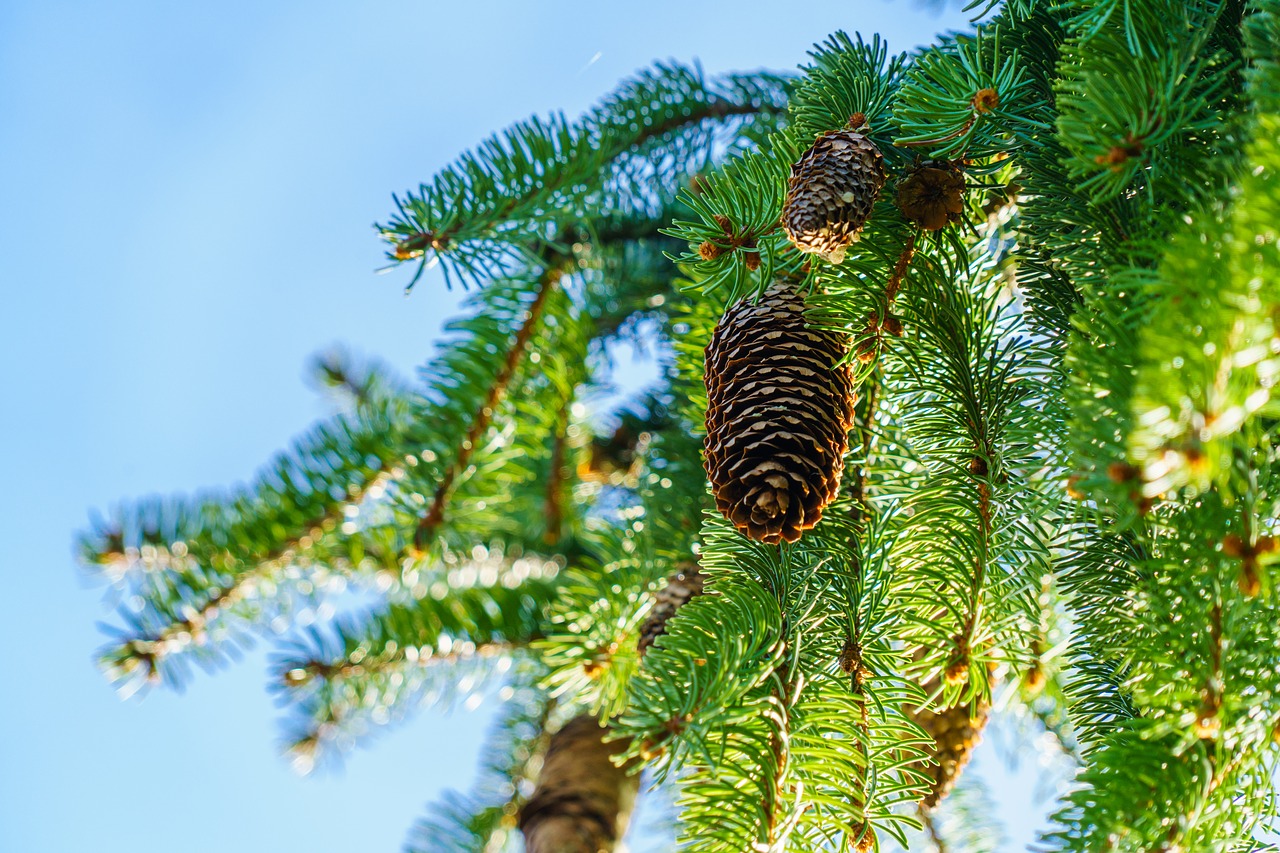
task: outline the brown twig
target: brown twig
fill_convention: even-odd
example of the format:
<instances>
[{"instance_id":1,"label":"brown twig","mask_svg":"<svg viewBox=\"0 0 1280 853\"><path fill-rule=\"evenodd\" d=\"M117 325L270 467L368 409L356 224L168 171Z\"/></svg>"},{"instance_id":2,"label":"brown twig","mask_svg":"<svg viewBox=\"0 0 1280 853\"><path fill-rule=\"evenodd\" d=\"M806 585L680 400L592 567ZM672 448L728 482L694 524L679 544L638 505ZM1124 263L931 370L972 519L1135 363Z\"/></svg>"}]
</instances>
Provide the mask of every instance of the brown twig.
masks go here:
<instances>
[{"instance_id":1,"label":"brown twig","mask_svg":"<svg viewBox=\"0 0 1280 853\"><path fill-rule=\"evenodd\" d=\"M420 657L410 662L407 648L399 648L394 654L363 658L360 663L350 663L348 657L338 661L308 660L290 668L281 675L281 683L288 688L302 687L317 679L334 682L350 678L357 678L374 673L388 673L397 668L422 668L474 658L491 658L510 654L526 645L505 640L471 645L455 644L447 654L433 651L429 654L419 652Z\"/></svg>"},{"instance_id":2,"label":"brown twig","mask_svg":"<svg viewBox=\"0 0 1280 853\"><path fill-rule=\"evenodd\" d=\"M567 431L572 397L567 397L558 414L554 430L552 450L544 504L544 512L546 519L546 530L544 534L544 542L548 545L553 545L560 541L562 535L564 474Z\"/></svg>"},{"instance_id":3,"label":"brown twig","mask_svg":"<svg viewBox=\"0 0 1280 853\"><path fill-rule=\"evenodd\" d=\"M884 347L884 334L888 333L896 337L902 335L902 324L900 319L892 313L893 307L915 255L917 232L913 231L910 235L891 271L884 293L884 317L874 311L868 318L859 347L858 358L865 363L873 361Z\"/></svg>"}]
</instances>

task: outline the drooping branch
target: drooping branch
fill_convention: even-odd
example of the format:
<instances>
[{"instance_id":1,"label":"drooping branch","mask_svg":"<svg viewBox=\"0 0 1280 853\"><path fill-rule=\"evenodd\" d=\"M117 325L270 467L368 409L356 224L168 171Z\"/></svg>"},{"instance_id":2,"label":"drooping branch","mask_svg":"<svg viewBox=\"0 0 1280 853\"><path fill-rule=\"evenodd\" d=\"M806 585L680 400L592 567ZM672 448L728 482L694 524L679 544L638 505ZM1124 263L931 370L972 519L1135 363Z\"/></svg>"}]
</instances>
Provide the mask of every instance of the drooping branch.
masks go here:
<instances>
[{"instance_id":1,"label":"drooping branch","mask_svg":"<svg viewBox=\"0 0 1280 853\"><path fill-rule=\"evenodd\" d=\"M460 696L469 690L458 687L460 669L468 676L477 690L489 672L500 674L504 667L491 665L495 661L525 658L529 645L543 638L548 611L559 593L558 566L554 561L525 555L517 559L468 565L455 573L440 573L432 583L448 583L451 587L447 600L430 595L354 617L341 616L324 630L301 634L286 643L274 663L277 693L289 709L290 748L314 754L336 739L349 740L371 724L380 726L411 711L414 706ZM468 587L463 577L469 574L486 580Z\"/></svg>"}]
</instances>

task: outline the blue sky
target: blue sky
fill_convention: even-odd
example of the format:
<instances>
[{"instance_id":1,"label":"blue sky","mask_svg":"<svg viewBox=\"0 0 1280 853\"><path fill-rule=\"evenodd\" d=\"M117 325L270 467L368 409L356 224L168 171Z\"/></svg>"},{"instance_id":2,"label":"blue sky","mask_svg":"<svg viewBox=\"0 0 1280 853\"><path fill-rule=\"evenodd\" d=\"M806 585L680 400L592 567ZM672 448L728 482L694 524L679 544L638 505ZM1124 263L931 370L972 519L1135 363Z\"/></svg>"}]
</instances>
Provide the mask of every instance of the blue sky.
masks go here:
<instances>
[{"instance_id":1,"label":"blue sky","mask_svg":"<svg viewBox=\"0 0 1280 853\"><path fill-rule=\"evenodd\" d=\"M370 225L391 211L390 194L415 185L491 131L536 111L579 112L630 72L658 58L701 59L708 71L795 67L811 44L838 28L882 33L902 50L964 20L956 11L939 17L908 1L808 2L798 14L777 3L652 2L644 4L331 2L107 3L9 0L0 4L0 332L6 390L0 417L2 463L0 636L6 655L0 710L0 847L5 852L397 851L412 821L443 786L467 786L486 714L421 715L349 757L342 772L299 779L277 755L277 715L266 693L263 650L224 672L196 677L186 692L121 702L91 664L100 643L101 591L83 580L71 556L72 538L91 510L131 497L241 482L327 408L301 377L308 355L336 341L378 356L407 374L423 360L457 300L430 274L406 300L403 275L374 276L382 251Z\"/></svg>"}]
</instances>

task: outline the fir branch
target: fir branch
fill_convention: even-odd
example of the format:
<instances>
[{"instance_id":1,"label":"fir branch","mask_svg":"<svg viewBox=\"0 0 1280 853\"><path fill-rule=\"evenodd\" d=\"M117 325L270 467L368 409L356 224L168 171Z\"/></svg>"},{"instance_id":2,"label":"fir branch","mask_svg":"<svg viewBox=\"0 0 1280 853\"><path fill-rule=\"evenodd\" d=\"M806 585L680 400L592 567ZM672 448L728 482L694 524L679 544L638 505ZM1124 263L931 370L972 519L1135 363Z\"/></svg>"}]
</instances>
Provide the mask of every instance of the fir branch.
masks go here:
<instances>
[{"instance_id":1,"label":"fir branch","mask_svg":"<svg viewBox=\"0 0 1280 853\"><path fill-rule=\"evenodd\" d=\"M841 30L810 51L811 64L803 68L805 73L788 108L793 121L786 135L795 155L807 148L818 135L843 127L854 113L862 113L868 126L874 131L880 131L898 86L906 60L905 53L890 57L887 44L876 34L868 44L859 33L851 38ZM883 149L882 139L873 137Z\"/></svg>"},{"instance_id":2,"label":"fir branch","mask_svg":"<svg viewBox=\"0 0 1280 853\"><path fill-rule=\"evenodd\" d=\"M403 261L432 254L445 260L445 271L462 275L464 283L487 272L503 271L526 256L525 244L544 245L543 225L559 218L580 218L585 207L598 213L617 209L628 183L610 179L628 173L626 154L642 158L650 146L663 140L678 148L679 132L739 118L780 113L786 94L786 80L762 74L755 83L739 76L708 85L699 70L666 64L623 85L615 95L572 125L559 115L547 121L535 119L516 124L500 138L492 138L403 201L395 200L400 213L380 231L393 245L392 260ZM699 149L704 160L711 154L704 143L676 153L675 160L689 162ZM642 197L636 200L640 207L650 203Z\"/></svg>"},{"instance_id":3,"label":"fir branch","mask_svg":"<svg viewBox=\"0 0 1280 853\"><path fill-rule=\"evenodd\" d=\"M619 530L602 529L595 532L592 551L616 557L606 564L585 556L566 573L544 637L533 646L550 670L545 683L553 695L571 697L606 720L621 712L639 659L638 643L644 612L638 605L647 591L670 567L652 554L651 536L642 523L640 532L633 526ZM625 514L623 521L634 519L638 513Z\"/></svg>"},{"instance_id":4,"label":"fir branch","mask_svg":"<svg viewBox=\"0 0 1280 853\"><path fill-rule=\"evenodd\" d=\"M343 748L365 736L369 730L401 718L416 707L443 701L458 702L467 691L457 688L466 672L474 690L483 685L485 673L495 671L484 660L510 660L513 655L523 655L545 632L550 608L560 587L556 562L526 557L511 560L494 553L485 564L465 564L422 582L428 592L420 599L338 619L327 628L315 628L284 643L273 661L273 688L288 706L286 725L289 749L307 769L332 746Z\"/></svg>"},{"instance_id":5,"label":"fir branch","mask_svg":"<svg viewBox=\"0 0 1280 853\"><path fill-rule=\"evenodd\" d=\"M901 134L892 143L898 147L928 147L935 158L956 157L983 158L1014 148L1018 138L1047 129L1037 119L1038 106L1016 50L1003 41L1000 27L970 35L959 35L923 52L909 67L895 103L893 119Z\"/></svg>"},{"instance_id":6,"label":"fir branch","mask_svg":"<svg viewBox=\"0 0 1280 853\"><path fill-rule=\"evenodd\" d=\"M331 532L350 507L359 505L369 493L382 491L390 478L379 473L362 489L351 494L348 502L334 505L324 513L297 526L302 531L294 538L275 542L269 550L251 557L251 568L243 569L240 554L214 552L214 572L168 570L160 583L149 584L150 594L141 614L124 614L128 629L99 653L99 661L114 681L125 682L123 689L132 692L142 685L166 681L172 686L181 686L186 669L167 666L177 655L193 649L200 652L208 663L215 664L223 660L217 646L209 642L215 633L225 635L234 616L252 625L265 622L265 614L290 607L288 574L300 553ZM246 645L250 639L241 632L237 638ZM176 594L164 589L171 582ZM316 581L324 581L324 576L316 572ZM202 603L186 603L192 598ZM309 583L314 592L318 584Z\"/></svg>"},{"instance_id":7,"label":"fir branch","mask_svg":"<svg viewBox=\"0 0 1280 853\"><path fill-rule=\"evenodd\" d=\"M540 275L535 297L516 332L499 370L495 376L483 401L472 417L471 422L450 464L446 467L434 494L428 510L419 521L413 535L413 545L419 552L426 549L436 529L444 519L446 501L455 478L460 470L466 467L480 439L489 426L495 409L505 393L539 321L547 299L562 274L561 269L550 267Z\"/></svg>"}]
</instances>

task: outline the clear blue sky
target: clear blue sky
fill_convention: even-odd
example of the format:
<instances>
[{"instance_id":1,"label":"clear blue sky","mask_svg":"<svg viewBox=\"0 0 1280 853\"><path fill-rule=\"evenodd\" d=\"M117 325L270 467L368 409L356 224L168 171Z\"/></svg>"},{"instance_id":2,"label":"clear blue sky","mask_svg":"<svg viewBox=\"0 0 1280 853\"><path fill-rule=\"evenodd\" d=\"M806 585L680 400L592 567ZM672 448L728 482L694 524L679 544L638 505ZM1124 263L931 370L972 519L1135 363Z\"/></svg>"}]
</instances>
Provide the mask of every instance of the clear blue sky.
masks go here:
<instances>
[{"instance_id":1,"label":"clear blue sky","mask_svg":"<svg viewBox=\"0 0 1280 853\"><path fill-rule=\"evenodd\" d=\"M381 251L370 225L390 211L390 193L414 186L487 133L533 112L582 110L630 72L656 58L701 58L708 70L795 67L811 44L838 28L882 33L903 50L963 21L957 11L938 17L912 1L808 2L800 13L766 2L532 3L289 2L109 3L8 0L0 4L0 330L5 386L0 412L1 647L6 655L0 693L0 852L11 853L210 851L395 851L424 804L446 786L467 786L486 714L421 715L349 757L342 773L298 779L276 753L277 716L264 689L264 651L215 676L200 675L182 696L158 692L121 703L90 662L100 642L101 591L84 583L71 557L71 538L93 508L147 493L184 491L241 481L326 409L301 379L308 354L336 341L381 357L407 374L424 359L457 298L429 275L410 299L400 294L406 276L375 277Z\"/></svg>"}]
</instances>

